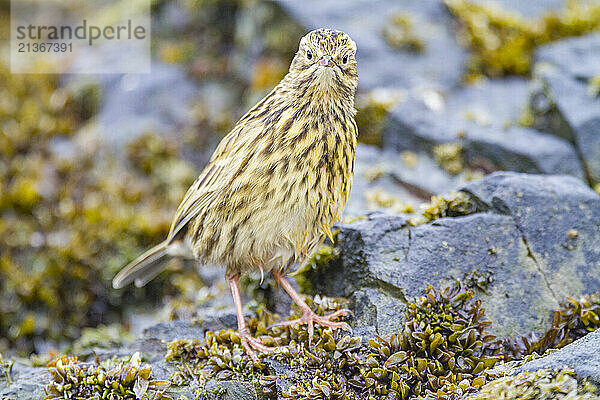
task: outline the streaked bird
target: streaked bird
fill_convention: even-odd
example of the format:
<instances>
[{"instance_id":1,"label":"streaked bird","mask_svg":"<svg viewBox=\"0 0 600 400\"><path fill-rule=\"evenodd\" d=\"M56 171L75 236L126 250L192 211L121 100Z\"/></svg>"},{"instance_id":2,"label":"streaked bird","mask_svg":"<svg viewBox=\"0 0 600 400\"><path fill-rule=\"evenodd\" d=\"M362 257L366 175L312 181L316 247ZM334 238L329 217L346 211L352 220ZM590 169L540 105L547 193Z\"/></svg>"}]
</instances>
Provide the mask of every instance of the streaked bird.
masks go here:
<instances>
[{"instance_id":1,"label":"streaked bird","mask_svg":"<svg viewBox=\"0 0 600 400\"><path fill-rule=\"evenodd\" d=\"M331 226L339 220L348 198L351 187L358 131L355 121L354 98L358 80L356 60L356 44L346 33L329 29L317 29L302 38L287 74L273 90L245 114L218 146L204 170L189 189L178 208L166 239L127 265L113 280L113 288L120 288L132 282L141 287L154 278L163 268L160 259L166 255L180 253L181 249L189 249L200 263L224 265L236 308L240 340L249 355L257 359L253 349L268 352L274 350L250 335L244 320L238 281L240 274L250 271L269 271L303 311L303 317L285 324L307 324L310 341L314 332L314 323L333 328L349 329L348 324L334 320L347 314L349 310L340 310L325 316L314 313L284 276L293 266L304 263L328 236L332 240Z\"/></svg>"}]
</instances>

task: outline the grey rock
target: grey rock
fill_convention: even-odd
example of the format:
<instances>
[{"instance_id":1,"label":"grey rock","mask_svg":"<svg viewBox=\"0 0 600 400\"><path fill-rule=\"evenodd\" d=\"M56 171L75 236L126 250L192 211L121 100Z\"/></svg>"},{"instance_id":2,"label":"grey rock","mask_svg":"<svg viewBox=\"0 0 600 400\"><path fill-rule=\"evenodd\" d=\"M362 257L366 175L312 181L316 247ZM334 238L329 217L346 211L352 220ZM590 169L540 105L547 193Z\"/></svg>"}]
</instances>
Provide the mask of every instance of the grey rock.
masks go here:
<instances>
[{"instance_id":1,"label":"grey rock","mask_svg":"<svg viewBox=\"0 0 600 400\"><path fill-rule=\"evenodd\" d=\"M570 296L594 292L600 290L600 196L592 190L573 177L549 176L542 178L536 176L507 173L498 173L483 180L468 184L462 190L473 195L484 206L509 216L513 219L538 269L543 273L547 286L557 300Z\"/></svg>"},{"instance_id":2,"label":"grey rock","mask_svg":"<svg viewBox=\"0 0 600 400\"><path fill-rule=\"evenodd\" d=\"M410 205L416 210L423 201L428 201L432 195L446 193L465 183L467 179L464 173L457 175L452 175L443 170L433 159L430 155L423 152L415 153L416 161L414 165L405 163L397 152L382 150L374 146L359 144L356 153L355 171L351 193L344 212L344 217L352 217L361 216L374 211L394 211L395 203L388 207L368 199L377 192L381 192L386 196L391 196L394 200L403 205ZM422 178L427 175L427 179Z\"/></svg>"},{"instance_id":3,"label":"grey rock","mask_svg":"<svg viewBox=\"0 0 600 400\"><path fill-rule=\"evenodd\" d=\"M503 0L495 0L491 3L498 5L502 9L510 12L514 12L523 15L523 16L533 18L541 16L551 10L559 10L564 7L564 2L561 0L531 0L525 1ZM474 2L483 5L491 4L489 0L474 0Z\"/></svg>"},{"instance_id":4,"label":"grey rock","mask_svg":"<svg viewBox=\"0 0 600 400\"><path fill-rule=\"evenodd\" d=\"M299 2L290 0L279 0L280 5L309 30L324 27L339 29L346 32L356 41L361 90L368 90L378 87L410 89L424 87L432 87L444 89L456 86L460 81L467 56L466 51L457 44L451 31L450 17L441 2L436 0L412 0L400 2L392 0L362 0L351 2L342 2L334 0L312 0ZM425 43L425 52L418 54L394 49L387 44L382 34L383 27L396 12L413 16L416 33Z\"/></svg>"},{"instance_id":5,"label":"grey rock","mask_svg":"<svg viewBox=\"0 0 600 400\"><path fill-rule=\"evenodd\" d=\"M393 322L390 318L398 318L402 313L402 305L414 297L422 294L428 285L443 287L458 280L468 285L480 280L488 283L477 290L495 334L512 336L532 331L540 332L547 328L552 313L567 296L578 296L600 290L600 228L596 221L600 221L600 197L574 177L533 175L504 172L492 174L482 180L468 184L462 190L474 196L477 213L465 216L441 219L415 227L408 226L404 217L377 213L369 215L367 219L339 226L338 243L341 257L307 274L316 292L349 297L362 305L355 310L357 321L375 326L378 330L387 331ZM395 311L392 317L384 313L392 307ZM399 300L392 304L390 298Z\"/></svg>"},{"instance_id":6,"label":"grey rock","mask_svg":"<svg viewBox=\"0 0 600 400\"><path fill-rule=\"evenodd\" d=\"M114 148L120 147L146 132L158 132L168 134L174 134L176 130L193 123L191 112L191 107L198 99L199 88L187 78L185 72L178 66L154 63L152 69L152 74L122 75L112 75L103 77L100 84L103 89L103 100L97 119L99 133L103 142Z\"/></svg>"},{"instance_id":7,"label":"grey rock","mask_svg":"<svg viewBox=\"0 0 600 400\"><path fill-rule=\"evenodd\" d=\"M518 372L525 371L536 371L540 369L552 369L566 367L571 367L580 378L587 378L598 385L600 385L600 330L597 330L555 352L541 358L533 360L523 365Z\"/></svg>"},{"instance_id":8,"label":"grey rock","mask_svg":"<svg viewBox=\"0 0 600 400\"><path fill-rule=\"evenodd\" d=\"M6 383L0 380L0 398L3 400L39 400L45 396L44 385L51 381L51 374L44 368L36 368L24 366L16 362L11 375L12 380L11 384L2 385Z\"/></svg>"},{"instance_id":9,"label":"grey rock","mask_svg":"<svg viewBox=\"0 0 600 400\"><path fill-rule=\"evenodd\" d=\"M587 80L599 74L600 74L600 33L596 33L580 37L569 38L539 47L536 51L535 56L535 61L547 63L556 67L563 73L574 79Z\"/></svg>"},{"instance_id":10,"label":"grey rock","mask_svg":"<svg viewBox=\"0 0 600 400\"><path fill-rule=\"evenodd\" d=\"M459 143L463 148L463 155L467 164L489 172L495 170L506 170L531 173L558 174L568 174L584 179L584 172L577 154L572 144L563 139L531 129L516 126L508 127L501 127L497 116L495 124L479 123L443 110L433 110L426 105L422 99L412 98L398 106L391 112L383 136L384 146L400 150L415 150L429 152L437 145L447 143ZM489 103L488 115L494 115L493 101ZM458 107L455 102L454 109Z\"/></svg>"},{"instance_id":11,"label":"grey rock","mask_svg":"<svg viewBox=\"0 0 600 400\"><path fill-rule=\"evenodd\" d=\"M209 381L206 385L204 392L207 399L212 400L254 400L260 397L257 395L256 388L251 383L234 381Z\"/></svg>"},{"instance_id":12,"label":"grey rock","mask_svg":"<svg viewBox=\"0 0 600 400\"><path fill-rule=\"evenodd\" d=\"M541 68L537 75L539 82L539 89L535 91L532 96L531 106L535 119L535 125L566 139L574 143L586 169L588 177L591 183L600 183L600 135L600 98L592 98L588 92L587 83L573 78L566 74L553 68ZM600 74L599 68L595 74Z\"/></svg>"},{"instance_id":13,"label":"grey rock","mask_svg":"<svg viewBox=\"0 0 600 400\"><path fill-rule=\"evenodd\" d=\"M471 119L484 126L496 129L502 129L513 124L520 116L529 99L529 86L527 80L519 77L510 77L502 79L486 79L479 83L458 88L446 94L443 111L447 114L463 119Z\"/></svg>"},{"instance_id":14,"label":"grey rock","mask_svg":"<svg viewBox=\"0 0 600 400\"><path fill-rule=\"evenodd\" d=\"M392 334L396 334L402 329L404 322L405 303L399 299L386 293L382 290L373 288L362 288L355 291L352 296L353 302L353 307L356 317L353 322L356 326L363 327L377 327L376 332L383 337L388 337ZM375 332L371 330L363 330L361 336L372 337ZM354 334L358 334L355 330Z\"/></svg>"}]
</instances>

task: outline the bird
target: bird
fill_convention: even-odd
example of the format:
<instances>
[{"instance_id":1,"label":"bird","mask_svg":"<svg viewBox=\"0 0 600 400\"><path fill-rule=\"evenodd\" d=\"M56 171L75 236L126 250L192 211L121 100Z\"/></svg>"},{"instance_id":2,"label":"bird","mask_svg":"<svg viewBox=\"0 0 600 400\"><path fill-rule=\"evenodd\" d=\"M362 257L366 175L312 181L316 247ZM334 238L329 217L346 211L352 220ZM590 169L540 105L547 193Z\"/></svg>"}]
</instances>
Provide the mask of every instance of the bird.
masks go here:
<instances>
[{"instance_id":1,"label":"bird","mask_svg":"<svg viewBox=\"0 0 600 400\"><path fill-rule=\"evenodd\" d=\"M161 258L188 252L202 265L221 265L226 267L225 276L228 281L236 311L240 341L248 355L257 360L256 351L268 353L274 350L250 334L244 319L238 279L242 273L269 271L300 308L303 317L279 324L306 324L311 343L315 324L334 329L351 330L346 322L334 320L351 313L343 309L324 316L317 315L307 304L286 277L291 268L303 265L328 237L333 242L332 227L340 218L349 196L352 183L358 134L354 101L358 82L355 42L344 31L322 28L311 31L302 37L287 73L275 88L241 117L230 132L220 142L206 166L188 190L177 209L166 239L125 266L113 279L113 288L120 289L133 281L137 287L144 286L164 269Z\"/></svg>"}]
</instances>

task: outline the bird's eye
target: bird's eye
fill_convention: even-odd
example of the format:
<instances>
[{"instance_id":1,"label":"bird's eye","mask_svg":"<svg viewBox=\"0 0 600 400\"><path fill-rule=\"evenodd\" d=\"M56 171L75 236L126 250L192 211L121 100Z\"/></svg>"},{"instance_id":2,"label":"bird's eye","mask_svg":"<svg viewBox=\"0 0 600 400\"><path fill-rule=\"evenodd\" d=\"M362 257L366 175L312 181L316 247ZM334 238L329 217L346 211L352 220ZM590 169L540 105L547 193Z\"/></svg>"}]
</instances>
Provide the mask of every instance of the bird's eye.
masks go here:
<instances>
[{"instance_id":1,"label":"bird's eye","mask_svg":"<svg viewBox=\"0 0 600 400\"><path fill-rule=\"evenodd\" d=\"M306 55L307 59L310 60L313 58L313 55L311 51L309 50L307 50Z\"/></svg>"},{"instance_id":2,"label":"bird's eye","mask_svg":"<svg viewBox=\"0 0 600 400\"><path fill-rule=\"evenodd\" d=\"M345 55L342 60L343 64L347 64L348 60L348 55Z\"/></svg>"}]
</instances>

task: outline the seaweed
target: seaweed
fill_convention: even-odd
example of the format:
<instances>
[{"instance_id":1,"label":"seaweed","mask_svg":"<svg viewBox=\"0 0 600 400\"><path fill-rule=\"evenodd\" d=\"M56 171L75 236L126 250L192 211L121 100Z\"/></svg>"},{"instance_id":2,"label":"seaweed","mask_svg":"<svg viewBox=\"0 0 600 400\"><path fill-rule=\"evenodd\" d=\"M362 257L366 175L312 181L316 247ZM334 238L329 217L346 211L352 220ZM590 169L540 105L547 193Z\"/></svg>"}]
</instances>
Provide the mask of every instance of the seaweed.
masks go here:
<instances>
[{"instance_id":1,"label":"seaweed","mask_svg":"<svg viewBox=\"0 0 600 400\"><path fill-rule=\"evenodd\" d=\"M55 365L49 368L53 379L51 383L45 385L46 396L43 400L74 399L87 399L98 398L116 400L131 400L145 398L158 400L171 398L165 394L170 386L170 382L151 379L152 367L148 364L142 364L140 353L135 353L126 361L109 360L101 365L80 363L76 360L69 360L64 363L62 358L57 361Z\"/></svg>"},{"instance_id":2,"label":"seaweed","mask_svg":"<svg viewBox=\"0 0 600 400\"><path fill-rule=\"evenodd\" d=\"M473 392L493 377L486 371L501 360L502 342L486 331L490 323L486 321L480 300L474 299L473 292L457 286L438 291L429 286L425 295L417 298L409 306L403 330L386 340L378 336L364 344L362 338L316 327L314 345L309 345L305 327L270 327L278 317L262 309L249 323L250 330L267 344L278 347L273 355L260 354L261 362L256 364L244 354L235 331L207 332L204 340L178 340L169 343L166 360L177 365L178 371L171 377L175 385L197 384L201 387L210 379L237 379L272 385L274 372L270 366L273 361L287 370L277 378L288 381L288 389L281 394L286 399L353 399L386 396L391 399L424 398L439 398L454 399L464 394ZM308 302L319 314L338 309L341 305L338 300L316 297ZM294 318L298 310L290 317Z\"/></svg>"},{"instance_id":3,"label":"seaweed","mask_svg":"<svg viewBox=\"0 0 600 400\"><path fill-rule=\"evenodd\" d=\"M14 359L4 359L4 355L0 352L0 380L3 379L9 384L13 381L11 376L14 363Z\"/></svg>"},{"instance_id":4,"label":"seaweed","mask_svg":"<svg viewBox=\"0 0 600 400\"><path fill-rule=\"evenodd\" d=\"M519 359L526 355L536 353L541 355L550 349L558 349L584 336L600 327L600 293L596 293L585 296L578 300L572 298L568 298L566 303L562 305L560 309L554 312L551 326L547 329L542 337L538 338L533 332L514 339L508 338L504 340L505 354L505 359Z\"/></svg>"},{"instance_id":5,"label":"seaweed","mask_svg":"<svg viewBox=\"0 0 600 400\"><path fill-rule=\"evenodd\" d=\"M445 143L436 145L432 148L433 155L437 163L447 172L453 175L459 174L464 168L465 163L462 155L463 149L462 145L455 143Z\"/></svg>"},{"instance_id":6,"label":"seaweed","mask_svg":"<svg viewBox=\"0 0 600 400\"><path fill-rule=\"evenodd\" d=\"M0 63L0 203L0 334L2 346L15 345L17 351L27 353L33 350L36 337L54 341L78 338L82 327L118 321L123 305L134 297L154 302L161 294L176 293L177 289L163 279L150 285L150 290L128 290L117 292L110 289L110 282L116 271L150 245L161 240L168 231L173 211L196 174L192 165L179 159L176 146L170 141L155 134L144 135L130 145L127 159L121 161L90 146L80 146L74 138L75 132L83 122L78 112L77 96L65 88L59 88L57 77L50 75L11 75L5 65Z\"/></svg>"},{"instance_id":7,"label":"seaweed","mask_svg":"<svg viewBox=\"0 0 600 400\"><path fill-rule=\"evenodd\" d=\"M533 60L533 53L537 46L567 37L580 35L600 29L600 5L579 0L568 0L562 10L549 12L533 20L528 20L517 13L504 10L493 4L481 4L467 0L445 0L444 3L459 22L458 41L471 50L471 57L467 67L468 81L482 74L492 77L496 77L513 74L526 75L530 73Z\"/></svg>"}]
</instances>

